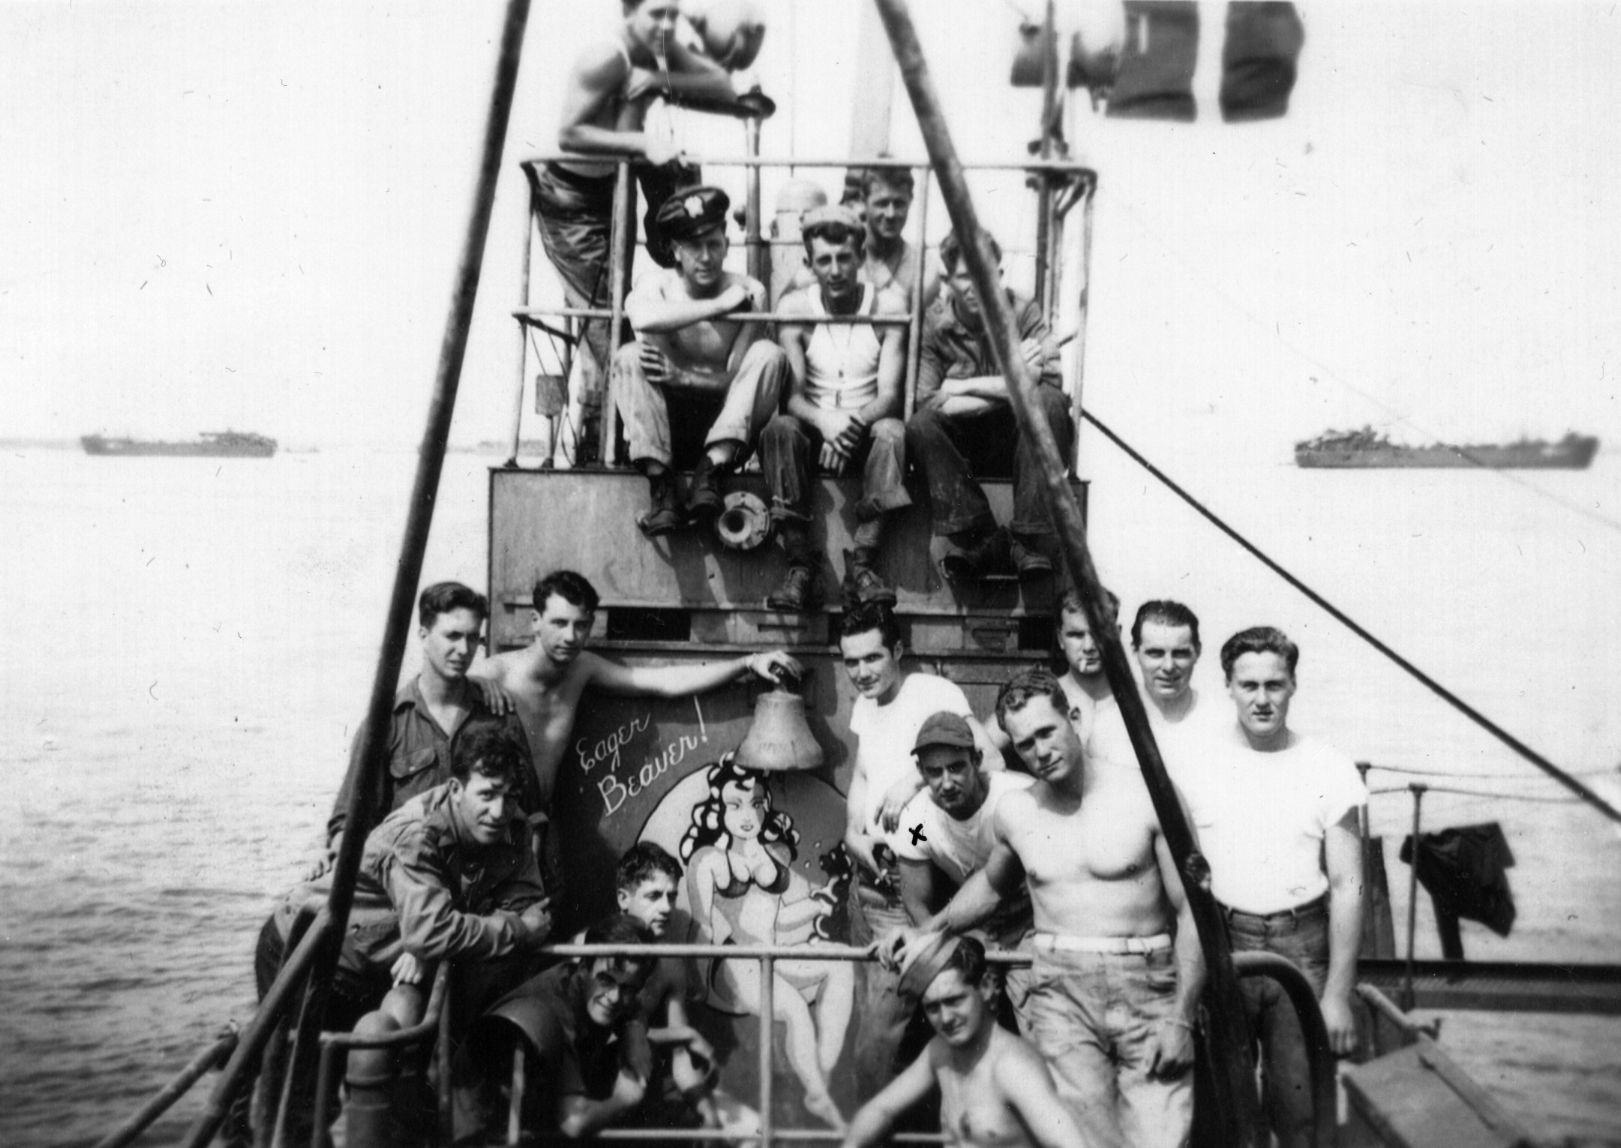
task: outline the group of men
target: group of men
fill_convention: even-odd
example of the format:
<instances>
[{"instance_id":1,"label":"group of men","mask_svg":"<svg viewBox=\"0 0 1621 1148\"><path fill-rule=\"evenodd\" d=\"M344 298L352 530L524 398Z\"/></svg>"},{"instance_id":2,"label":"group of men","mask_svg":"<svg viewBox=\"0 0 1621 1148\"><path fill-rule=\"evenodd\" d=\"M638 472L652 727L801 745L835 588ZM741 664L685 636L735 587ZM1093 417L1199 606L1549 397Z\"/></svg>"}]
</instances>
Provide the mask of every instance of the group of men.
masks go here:
<instances>
[{"instance_id":1,"label":"group of men","mask_svg":"<svg viewBox=\"0 0 1621 1148\"><path fill-rule=\"evenodd\" d=\"M855 743L843 843L855 873L849 899L852 940L890 958L869 966L856 1016L853 1066L866 1106L849 1125L850 1144L872 1143L933 1074L965 1142L980 1142L975 1127L1020 1127L1038 1144L1175 1145L1187 1142L1203 960L1181 885L1097 658L1098 644L1074 595L1059 610L1063 677L1041 667L1018 671L999 689L991 725L979 722L960 686L908 666L899 623L884 603L855 604L840 620L839 654L854 696L849 727ZM585 649L599 601L583 576L556 570L535 585L532 645L473 664L487 610L483 596L454 582L429 586L420 597L421 670L400 688L387 733L387 767L370 781L378 825L368 836L333 997L341 1026L367 1021L372 1032L414 1024L437 961L454 959L470 1017L534 972L533 951L554 937L549 907L562 874L547 821L556 775L586 691L681 697L752 676L771 680L803 669L782 651L666 668L626 667ZM1350 1052L1355 1039L1349 1003L1360 931L1361 873L1357 815L1366 793L1350 759L1288 726L1299 649L1274 628L1244 629L1223 644L1221 662L1232 710L1192 686L1201 647L1197 617L1181 603L1156 599L1139 608L1130 632L1151 724L1209 866L1234 948L1277 951L1299 964L1317 988L1335 1052ZM685 1014L691 980L680 963L615 957L555 968L494 1009L541 1064L529 1118L573 1136L670 1103L701 1124L713 1124L714 1051ZM1262 1059L1266 1106L1283 1145L1307 1142L1311 1118L1302 1035L1286 998L1266 981L1244 985ZM689 937L675 906L681 866L658 846L638 844L620 865L617 912L584 936L615 945ZM267 920L254 964L262 993L305 924L345 827L347 784L329 825L328 853ZM920 1003L937 1035L910 1068L902 1055ZM1027 952L1032 966L990 975L976 945ZM990 1033L999 1008L1023 1034Z\"/></svg>"},{"instance_id":2,"label":"group of men","mask_svg":"<svg viewBox=\"0 0 1621 1148\"><path fill-rule=\"evenodd\" d=\"M909 171L878 166L862 175L865 217L852 206L826 204L806 210L800 223L810 281L781 298L776 338L746 314L766 310L766 286L725 268L728 197L716 187L691 188L666 201L659 214L662 233L671 240L676 267L645 276L627 298L626 313L638 337L614 358L611 389L623 420L631 461L648 476L651 506L638 522L650 538L714 518L724 505L719 481L757 451L788 569L766 604L782 612L801 612L819 603L822 560L811 498L818 473L862 475L851 549L845 556L842 591L845 603L895 603L895 591L880 569L885 519L910 504L908 466L928 492L947 577L971 580L1005 573L1034 579L1052 574L1056 545L1034 448L1017 430L1004 378L996 365L978 299L956 237L949 233L938 249L942 281L921 284L925 296L944 285L923 319L915 413L903 421L902 386L906 364L905 326L917 277L935 271L901 235L914 186ZM1027 367L1037 382L1036 405L1064 452L1074 436L1055 343L1039 306L1009 289ZM999 525L976 474L1012 473L1013 509L1009 524ZM675 474L684 455L693 469L684 495Z\"/></svg>"},{"instance_id":3,"label":"group of men","mask_svg":"<svg viewBox=\"0 0 1621 1148\"><path fill-rule=\"evenodd\" d=\"M620 32L583 52L570 73L558 143L569 156L529 168L543 243L572 307L609 307L614 158L629 158L648 200L647 246L660 268L641 275L624 302L635 338L614 352L606 321L587 321L574 385L589 425L602 402L602 379L619 415L631 463L648 477L650 505L637 524L652 538L712 520L724 508L720 481L758 454L787 568L767 605L782 612L802 612L819 604L824 561L811 499L818 473L862 475L851 549L844 555L842 593L846 602L895 602L895 590L882 571L881 552L886 516L911 504L907 468L928 491L947 577L971 580L997 575L1050 576L1057 550L1033 450L1017 429L957 237L947 235L936 255L905 238L915 181L906 167L882 165L862 171L842 204L830 204L819 189L799 222L806 264L774 302L765 284L727 268L729 199L646 125L647 104L656 97L716 102L736 99L727 70L751 52L698 52L682 43L681 28L701 11L669 0L626 0ZM1039 306L1009 290L1025 364L1036 381L1036 405L1066 454L1074 431L1054 340ZM917 291L925 308L914 413L903 422L908 323ZM999 526L976 475L1012 474L1014 502L1011 522ZM776 333L759 319L776 302ZM677 473L692 470L684 492Z\"/></svg>"}]
</instances>

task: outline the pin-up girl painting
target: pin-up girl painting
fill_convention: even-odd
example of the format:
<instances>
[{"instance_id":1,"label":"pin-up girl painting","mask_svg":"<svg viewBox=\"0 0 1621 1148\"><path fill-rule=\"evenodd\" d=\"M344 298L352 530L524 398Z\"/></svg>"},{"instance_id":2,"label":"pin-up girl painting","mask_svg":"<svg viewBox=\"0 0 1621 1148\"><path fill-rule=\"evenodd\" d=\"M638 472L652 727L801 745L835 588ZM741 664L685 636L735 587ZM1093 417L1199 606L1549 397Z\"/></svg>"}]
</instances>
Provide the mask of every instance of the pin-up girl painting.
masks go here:
<instances>
[{"instance_id":1,"label":"pin-up girl painting","mask_svg":"<svg viewBox=\"0 0 1621 1148\"><path fill-rule=\"evenodd\" d=\"M707 770L708 796L692 808L692 821L680 845L692 915L706 941L742 945L801 945L820 941L818 926L832 910L834 899L825 887L815 888L793 867L799 835L787 813L774 808L766 774L738 767L729 755ZM844 1121L828 1090L828 1077L841 1053L853 1008L854 972L846 962L777 960L773 988L773 1018L785 1024L787 1059L804 1089L806 1110L831 1125L842 1129ZM717 960L710 984L716 1007L759 1015L761 992L760 966L754 960Z\"/></svg>"}]
</instances>

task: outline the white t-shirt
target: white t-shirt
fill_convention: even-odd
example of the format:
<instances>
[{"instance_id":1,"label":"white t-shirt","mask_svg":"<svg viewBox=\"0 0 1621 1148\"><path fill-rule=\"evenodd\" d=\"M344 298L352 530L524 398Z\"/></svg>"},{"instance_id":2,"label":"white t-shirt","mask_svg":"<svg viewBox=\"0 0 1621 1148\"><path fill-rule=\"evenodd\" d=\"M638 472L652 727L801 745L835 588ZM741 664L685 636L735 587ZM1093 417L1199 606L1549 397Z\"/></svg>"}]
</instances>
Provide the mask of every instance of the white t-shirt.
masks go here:
<instances>
[{"instance_id":1,"label":"white t-shirt","mask_svg":"<svg viewBox=\"0 0 1621 1148\"><path fill-rule=\"evenodd\" d=\"M899 779L918 777L912 749L924 721L935 712L948 711L972 718L972 710L960 687L946 679L929 673L912 673L904 677L895 697L882 707L867 697L858 697L851 706L850 729L857 737L856 764L866 777L865 807L860 813L867 831L887 841L893 849L896 843L877 825L885 794Z\"/></svg>"},{"instance_id":2,"label":"white t-shirt","mask_svg":"<svg viewBox=\"0 0 1621 1148\"><path fill-rule=\"evenodd\" d=\"M1212 751L1198 770L1186 770L1178 781L1198 833L1200 848L1211 865L1214 897L1229 907L1256 914L1277 913L1312 901L1327 892L1328 882L1321 863L1321 848L1327 829L1367 801L1367 791L1352 759L1322 741L1291 731L1289 747L1269 753L1251 749L1235 722L1225 737L1211 743Z\"/></svg>"},{"instance_id":3,"label":"white t-shirt","mask_svg":"<svg viewBox=\"0 0 1621 1148\"><path fill-rule=\"evenodd\" d=\"M1224 746L1233 737L1234 711L1219 698L1210 699L1194 690L1193 705L1178 722L1167 723L1155 705L1144 699L1151 729L1167 770L1175 784L1183 788L1189 775L1198 772L1216 747ZM1140 768L1117 701L1110 697L1097 704L1094 722L1086 739L1085 750L1088 758L1121 765L1133 770Z\"/></svg>"},{"instance_id":4,"label":"white t-shirt","mask_svg":"<svg viewBox=\"0 0 1621 1148\"><path fill-rule=\"evenodd\" d=\"M1035 782L1031 776L1005 771L984 772L988 795L980 808L968 818L959 820L940 810L926 789L913 799L904 811L894 847L898 858L931 862L960 886L971 874L984 867L995 844L993 812L1007 793L1028 788ZM912 843L916 828L917 844Z\"/></svg>"}]
</instances>

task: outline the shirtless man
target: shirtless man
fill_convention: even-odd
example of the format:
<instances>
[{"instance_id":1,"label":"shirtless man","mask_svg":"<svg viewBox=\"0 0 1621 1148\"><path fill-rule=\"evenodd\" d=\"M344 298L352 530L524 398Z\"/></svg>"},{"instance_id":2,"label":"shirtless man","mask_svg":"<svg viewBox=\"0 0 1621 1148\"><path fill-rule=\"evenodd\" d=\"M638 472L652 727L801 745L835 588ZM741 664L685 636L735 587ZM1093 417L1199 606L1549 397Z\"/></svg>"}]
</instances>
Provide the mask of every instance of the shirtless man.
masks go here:
<instances>
[{"instance_id":1,"label":"shirtless man","mask_svg":"<svg viewBox=\"0 0 1621 1148\"><path fill-rule=\"evenodd\" d=\"M677 267L643 277L627 301L626 313L639 338L621 349L614 358L611 388L624 425L632 462L649 477L652 506L637 523L649 538L679 529L686 521L671 470L679 446L671 433L702 433L702 454L698 457L685 506L687 514L711 520L722 508L718 479L744 461L767 422L776 414L789 374L787 357L759 323L741 323L727 316L766 307L766 290L757 280L725 270L727 195L717 188L693 188L667 201L659 211L658 224L674 245Z\"/></svg>"},{"instance_id":2,"label":"shirtless man","mask_svg":"<svg viewBox=\"0 0 1621 1148\"><path fill-rule=\"evenodd\" d=\"M1038 668L1017 673L1000 691L995 710L1018 755L1038 780L1030 789L1010 794L998 805L993 823L997 841L984 869L972 876L928 927L960 933L991 914L1001 897L1016 894L1021 870L1031 896L1035 926L1032 988L1025 1008L1031 1040L1055 1075L1059 1091L1090 1146L1185 1146L1192 1113L1192 1029L1206 971L1192 916L1142 780L1124 772L1091 769L1067 712L1068 700L1054 675Z\"/></svg>"},{"instance_id":3,"label":"shirtless man","mask_svg":"<svg viewBox=\"0 0 1621 1148\"><path fill-rule=\"evenodd\" d=\"M1083 1138L1055 1091L1046 1066L1034 1048L996 1023L994 1014L995 978L988 973L983 946L973 937L960 938L936 935L913 946L900 984L911 998L921 994L923 1011L937 1034L920 1057L853 1117L843 1148L869 1148L882 1142L899 1115L938 1086L941 1096L941 1129L949 1143L965 1148L1082 1148Z\"/></svg>"},{"instance_id":4,"label":"shirtless man","mask_svg":"<svg viewBox=\"0 0 1621 1148\"><path fill-rule=\"evenodd\" d=\"M1069 717L1085 738L1090 738L1098 705L1111 697L1110 686L1104 673L1101 648L1093 634L1078 591L1072 588L1065 592L1060 603L1058 640L1067 670L1059 680L1070 701ZM1110 616L1118 616L1119 598L1112 592L1104 589Z\"/></svg>"},{"instance_id":5,"label":"shirtless man","mask_svg":"<svg viewBox=\"0 0 1621 1148\"><path fill-rule=\"evenodd\" d=\"M614 158L632 157L648 198L650 217L680 181L697 182L695 170L681 163L672 140L644 130L646 109L655 96L734 99L733 86L722 66L682 45L676 33L680 12L677 0L624 0L623 23L614 35L588 45L574 62L567 81L558 136L558 147L581 157L524 166L531 183L543 247L560 277L569 307L609 308L611 220L616 174ZM609 360L610 334L607 320L586 321L574 397L587 421L595 422ZM627 205L626 226L634 219L634 203Z\"/></svg>"},{"instance_id":6,"label":"shirtless man","mask_svg":"<svg viewBox=\"0 0 1621 1148\"><path fill-rule=\"evenodd\" d=\"M859 466L863 477L862 496L855 508L854 550L845 554L844 599L848 602L896 602L896 593L877 570L885 514L912 504L904 485L905 461L901 397L905 360L904 326L816 321L827 316L858 315L906 316L906 303L897 292L877 288L858 279L865 233L859 218L846 206L822 206L803 213L802 235L815 285L788 293L778 310L805 320L781 323L777 337L793 372L784 411L771 419L761 438L762 467L771 496L771 512L789 562L784 580L766 600L770 609L799 613L816 605L823 555L811 541L811 494L817 469L840 476Z\"/></svg>"},{"instance_id":7,"label":"shirtless man","mask_svg":"<svg viewBox=\"0 0 1621 1148\"><path fill-rule=\"evenodd\" d=\"M568 745L582 695L589 686L616 696L680 697L705 692L752 674L772 682L785 674L796 678L803 672L800 663L782 651L756 653L725 661L661 667L627 667L584 649L600 598L588 580L573 571L557 570L537 581L532 595L534 642L527 648L495 655L475 667L472 675L498 683L510 697L526 732L544 809L549 809L560 763Z\"/></svg>"}]
</instances>

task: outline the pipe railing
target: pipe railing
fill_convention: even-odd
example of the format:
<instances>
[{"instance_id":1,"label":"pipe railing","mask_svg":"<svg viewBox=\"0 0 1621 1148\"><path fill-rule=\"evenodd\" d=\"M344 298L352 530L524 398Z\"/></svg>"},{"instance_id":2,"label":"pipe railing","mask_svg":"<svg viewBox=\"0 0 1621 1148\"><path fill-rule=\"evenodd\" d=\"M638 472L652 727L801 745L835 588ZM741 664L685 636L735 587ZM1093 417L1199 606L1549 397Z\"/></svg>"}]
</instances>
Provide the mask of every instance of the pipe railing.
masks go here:
<instances>
[{"instance_id":1,"label":"pipe railing","mask_svg":"<svg viewBox=\"0 0 1621 1148\"><path fill-rule=\"evenodd\" d=\"M239 1039L238 1027L233 1021L228 1028L214 1043L194 1057L174 1078L116 1129L97 1143L94 1148L123 1148L133 1142L189 1090L203 1075L227 1062Z\"/></svg>"},{"instance_id":2,"label":"pipe railing","mask_svg":"<svg viewBox=\"0 0 1621 1148\"><path fill-rule=\"evenodd\" d=\"M926 238L932 185L928 161L888 157L783 159L759 156L759 120L750 120L746 155L701 158L710 167L740 167L748 171L744 217L745 247L749 275L766 284L765 253L773 246L797 246L800 242L766 238L762 233L760 174L763 168L864 168L917 171L925 174L918 197L919 271L905 316L785 315L777 311L727 315L728 321L749 323L824 322L882 326L908 326L906 366L902 392L902 418L910 418L914 408L923 324L923 259L930 248ZM615 189L610 228L610 298L608 307L535 306L530 298L529 270L534 248L525 235L522 306L510 312L523 328L544 325L544 318L577 320L583 340L585 322L608 322L608 361L599 365L603 375L596 458L611 467L618 419L609 384L611 361L618 350L625 316L626 272L632 247L638 244L634 222L624 209L631 192L631 159L616 159ZM1049 215L1066 213L1081 198L1086 202L1081 273L1084 281L1089 275L1091 205L1098 179L1095 169L1068 160L1030 159L961 164L962 170L1023 173L1036 181L1042 225ZM1004 255L1033 254L1037 267L1036 296L1050 312L1059 292L1055 228L1042 226L1033 253L1014 247L1004 248ZM520 353L510 439L513 450L505 465L515 469L522 437L528 365L526 348ZM1078 414L1084 343L1078 349L1065 388ZM573 152L534 153L519 160L521 168L582 158ZM551 424L548 459L556 455L558 426ZM576 459L586 427L574 427ZM532 195L525 227L533 230L535 205ZM1067 178L1067 194L1054 197L1052 188ZM1067 465L1078 463L1079 434ZM1080 329L1084 329L1084 294L1080 299ZM582 422L589 424L592 412L582 410Z\"/></svg>"},{"instance_id":3,"label":"pipe railing","mask_svg":"<svg viewBox=\"0 0 1621 1148\"><path fill-rule=\"evenodd\" d=\"M1313 1109L1312 1135L1315 1148L1333 1148L1337 1143L1337 1084L1335 1060L1315 989L1299 967L1279 954L1267 952L1244 951L1233 953L1232 960L1239 977L1247 979L1267 978L1279 985L1287 996L1302 1030L1307 1057Z\"/></svg>"}]
</instances>

